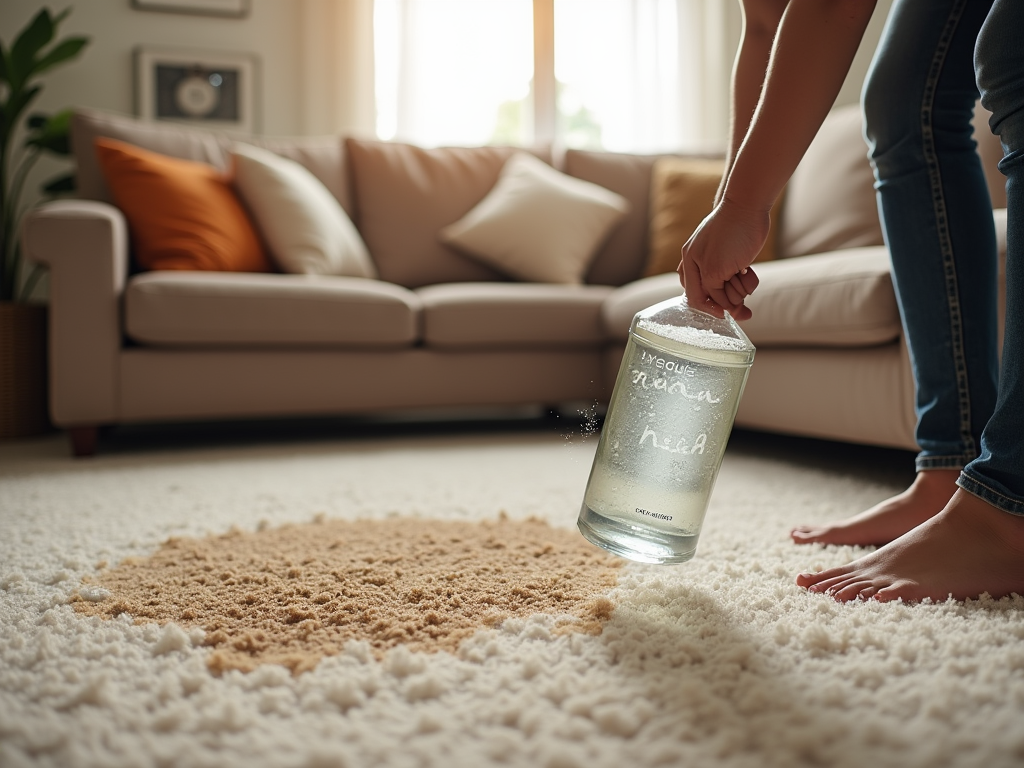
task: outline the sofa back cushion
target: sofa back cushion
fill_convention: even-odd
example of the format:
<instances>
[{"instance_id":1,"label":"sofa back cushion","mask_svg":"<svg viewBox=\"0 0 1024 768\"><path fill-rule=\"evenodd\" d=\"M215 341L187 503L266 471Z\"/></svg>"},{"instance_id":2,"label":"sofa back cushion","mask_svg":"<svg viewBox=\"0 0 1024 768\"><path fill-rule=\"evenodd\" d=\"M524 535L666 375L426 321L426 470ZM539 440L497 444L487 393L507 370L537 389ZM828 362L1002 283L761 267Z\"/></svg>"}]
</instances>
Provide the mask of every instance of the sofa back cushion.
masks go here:
<instances>
[{"instance_id":1,"label":"sofa back cushion","mask_svg":"<svg viewBox=\"0 0 1024 768\"><path fill-rule=\"evenodd\" d=\"M873 174L862 132L862 118L859 106L851 105L836 109L828 115L787 185L781 216L778 247L778 257L785 258L856 247L882 245L883 239L876 205Z\"/></svg>"},{"instance_id":2,"label":"sofa back cushion","mask_svg":"<svg viewBox=\"0 0 1024 768\"><path fill-rule=\"evenodd\" d=\"M571 149L566 151L563 164L563 171L571 176L600 185L624 197L629 205L629 211L617 225L593 259L585 279L588 284L620 286L640 277L648 253L649 203L653 165L660 155L639 155Z\"/></svg>"},{"instance_id":3,"label":"sofa back cushion","mask_svg":"<svg viewBox=\"0 0 1024 768\"><path fill-rule=\"evenodd\" d=\"M827 117L787 185L780 228L779 257L791 257L856 247L879 245L884 243L877 208L873 173L863 132L862 112L857 104L834 109ZM1005 179L996 167L1002 156L1002 149L998 138L992 135L988 122L989 114L978 102L974 122L978 150L994 208L1006 206Z\"/></svg>"},{"instance_id":4,"label":"sofa back cushion","mask_svg":"<svg viewBox=\"0 0 1024 768\"><path fill-rule=\"evenodd\" d=\"M459 252L439 239L440 230L460 219L478 204L493 188L505 163L518 150L510 147L478 147L424 148L402 143L348 138L345 143L356 200L355 221L375 261L381 279L411 288L440 283L503 280L499 272Z\"/></svg>"},{"instance_id":5,"label":"sofa back cushion","mask_svg":"<svg viewBox=\"0 0 1024 768\"><path fill-rule=\"evenodd\" d=\"M82 198L112 203L114 199L99 162L95 147L97 138L112 139L134 145L143 149L176 158L205 163L221 171L227 170L227 156L224 147L216 134L170 123L150 123L115 114L79 108L72 116L70 135L72 150L75 156L77 192Z\"/></svg>"},{"instance_id":6,"label":"sofa back cushion","mask_svg":"<svg viewBox=\"0 0 1024 768\"><path fill-rule=\"evenodd\" d=\"M308 169L329 189L350 216L352 212L351 192L348 187L342 141L337 136L269 138L231 136L169 122L147 122L119 114L89 109L77 109L72 116L70 136L76 163L77 194L82 198L112 203L113 199L96 157L94 146L97 138L107 138L122 141L150 151L176 158L205 163L224 173L230 168L229 150L233 142L240 139L275 152L298 162Z\"/></svg>"}]
</instances>

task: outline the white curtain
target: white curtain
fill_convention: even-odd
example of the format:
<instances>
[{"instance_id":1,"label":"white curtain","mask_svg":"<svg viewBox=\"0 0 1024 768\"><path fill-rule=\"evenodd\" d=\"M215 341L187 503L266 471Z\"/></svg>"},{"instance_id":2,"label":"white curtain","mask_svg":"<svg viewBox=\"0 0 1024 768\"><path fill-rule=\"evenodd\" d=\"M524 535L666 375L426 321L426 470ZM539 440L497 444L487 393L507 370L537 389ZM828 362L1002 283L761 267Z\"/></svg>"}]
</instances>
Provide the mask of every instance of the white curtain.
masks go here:
<instances>
[{"instance_id":1,"label":"white curtain","mask_svg":"<svg viewBox=\"0 0 1024 768\"><path fill-rule=\"evenodd\" d=\"M380 138L396 138L426 145L449 144L487 144L493 139L500 113L522 108L529 100L532 59L531 0L376 0L374 16L375 30L377 129Z\"/></svg>"},{"instance_id":2,"label":"white curtain","mask_svg":"<svg viewBox=\"0 0 1024 768\"><path fill-rule=\"evenodd\" d=\"M301 23L302 82L295 84L301 89L302 129L304 133L327 135L338 134L372 136L376 134L375 117L373 24L374 0L301 0L299 7Z\"/></svg>"},{"instance_id":3,"label":"white curtain","mask_svg":"<svg viewBox=\"0 0 1024 768\"><path fill-rule=\"evenodd\" d=\"M727 137L729 75L739 31L736 4L727 0L554 0L554 64L559 112L556 144L633 152L723 149ZM549 138L534 133L532 101L533 47L531 0L376 0L375 14L377 133L383 138L396 138L429 145L483 143L515 134L514 121L521 121L522 131L512 139L525 144Z\"/></svg>"}]
</instances>

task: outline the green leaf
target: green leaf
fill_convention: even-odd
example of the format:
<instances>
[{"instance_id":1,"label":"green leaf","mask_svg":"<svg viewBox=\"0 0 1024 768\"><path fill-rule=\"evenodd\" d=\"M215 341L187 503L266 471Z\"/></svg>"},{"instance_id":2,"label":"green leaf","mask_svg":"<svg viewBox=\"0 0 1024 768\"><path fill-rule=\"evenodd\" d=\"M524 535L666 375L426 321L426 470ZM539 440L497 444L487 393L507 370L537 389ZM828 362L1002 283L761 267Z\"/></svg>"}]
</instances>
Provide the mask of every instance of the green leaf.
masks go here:
<instances>
[{"instance_id":1,"label":"green leaf","mask_svg":"<svg viewBox=\"0 0 1024 768\"><path fill-rule=\"evenodd\" d=\"M89 38L83 37L65 39L42 58L35 62L29 75L38 75L48 70L77 56L80 52L89 42Z\"/></svg>"},{"instance_id":2,"label":"green leaf","mask_svg":"<svg viewBox=\"0 0 1024 768\"><path fill-rule=\"evenodd\" d=\"M70 129L72 110L68 109L49 117L41 114L36 114L29 117L28 123L33 129L25 140L25 147L34 147L61 155L70 155Z\"/></svg>"},{"instance_id":3,"label":"green leaf","mask_svg":"<svg viewBox=\"0 0 1024 768\"><path fill-rule=\"evenodd\" d=\"M8 64L8 74L12 88L16 89L21 87L31 72L35 61L36 54L53 39L55 28L48 9L43 8L33 19L12 44Z\"/></svg>"},{"instance_id":4,"label":"green leaf","mask_svg":"<svg viewBox=\"0 0 1024 768\"><path fill-rule=\"evenodd\" d=\"M42 187L43 192L49 195L55 195L67 193L75 191L76 187L75 175L68 173L52 179L45 183Z\"/></svg>"},{"instance_id":5,"label":"green leaf","mask_svg":"<svg viewBox=\"0 0 1024 768\"><path fill-rule=\"evenodd\" d=\"M8 63L7 65L8 56L7 51L0 40L0 83L7 83L9 79L8 74Z\"/></svg>"}]
</instances>

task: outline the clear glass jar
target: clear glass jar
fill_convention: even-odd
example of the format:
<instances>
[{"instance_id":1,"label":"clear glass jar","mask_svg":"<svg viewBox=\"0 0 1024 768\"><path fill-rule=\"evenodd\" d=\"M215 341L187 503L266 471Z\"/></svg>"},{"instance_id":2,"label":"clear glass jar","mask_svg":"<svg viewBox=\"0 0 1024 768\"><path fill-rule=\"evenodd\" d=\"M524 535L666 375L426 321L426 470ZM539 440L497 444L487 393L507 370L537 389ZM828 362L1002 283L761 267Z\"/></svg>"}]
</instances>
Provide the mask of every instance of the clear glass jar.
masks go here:
<instances>
[{"instance_id":1,"label":"clear glass jar","mask_svg":"<svg viewBox=\"0 0 1024 768\"><path fill-rule=\"evenodd\" d=\"M591 542L623 557L650 563L680 563L692 558L756 349L728 313L723 320L689 307L682 295L636 313L604 423L578 522L579 530Z\"/></svg>"}]
</instances>

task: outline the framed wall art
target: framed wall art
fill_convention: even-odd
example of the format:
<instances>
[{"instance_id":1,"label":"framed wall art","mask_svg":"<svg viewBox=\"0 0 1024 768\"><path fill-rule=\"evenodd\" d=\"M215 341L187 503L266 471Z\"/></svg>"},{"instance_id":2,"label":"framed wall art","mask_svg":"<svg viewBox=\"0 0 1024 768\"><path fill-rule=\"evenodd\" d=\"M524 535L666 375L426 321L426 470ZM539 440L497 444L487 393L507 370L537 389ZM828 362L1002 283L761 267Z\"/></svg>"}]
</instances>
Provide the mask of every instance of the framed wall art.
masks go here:
<instances>
[{"instance_id":1,"label":"framed wall art","mask_svg":"<svg viewBox=\"0 0 1024 768\"><path fill-rule=\"evenodd\" d=\"M259 119L257 100L259 68L257 56L251 54L168 48L142 47L135 50L135 112L144 119L174 121L215 129L225 129L247 134L258 133Z\"/></svg>"},{"instance_id":2,"label":"framed wall art","mask_svg":"<svg viewBox=\"0 0 1024 768\"><path fill-rule=\"evenodd\" d=\"M250 6L250 0L132 0L132 7L141 10L228 17L243 17L248 15Z\"/></svg>"}]
</instances>

